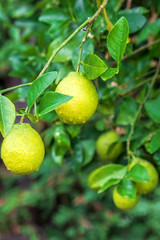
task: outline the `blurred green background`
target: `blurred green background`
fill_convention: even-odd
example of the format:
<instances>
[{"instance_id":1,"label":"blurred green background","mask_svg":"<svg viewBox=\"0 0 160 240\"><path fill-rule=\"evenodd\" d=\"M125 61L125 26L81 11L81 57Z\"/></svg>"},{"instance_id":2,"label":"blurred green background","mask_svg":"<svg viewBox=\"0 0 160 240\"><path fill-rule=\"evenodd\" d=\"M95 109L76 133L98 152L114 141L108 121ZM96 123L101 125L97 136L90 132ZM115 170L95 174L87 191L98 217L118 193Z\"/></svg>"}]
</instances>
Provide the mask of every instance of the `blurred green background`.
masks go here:
<instances>
[{"instance_id":1,"label":"blurred green background","mask_svg":"<svg viewBox=\"0 0 160 240\"><path fill-rule=\"evenodd\" d=\"M53 124L57 119L55 112L48 115L34 127L41 133L46 146L46 154L44 162L39 171L28 176L18 176L8 172L1 160L0 167L0 240L28 240L67 240L71 239L84 240L144 240L160 240L159 226L160 218L160 186L152 193L142 197L137 206L132 211L121 211L114 206L112 198L112 188L100 195L88 188L87 179L90 172L101 164L95 153L95 141L100 134L107 129L113 119L102 115L100 110L91 121L83 126L80 133L80 127L69 127L62 125ZM42 0L38 1L32 0L0 0L0 89L22 83L33 81L44 65L51 51L56 47L86 19L96 11L96 1L82 0ZM134 87L136 85L133 79L149 70L150 66L154 67L154 61L159 55L160 44L155 46L148 52L143 53L128 63L122 64L120 75L115 77L122 86L130 81ZM47 71L54 70L59 71L58 81L75 69L78 57L78 46L85 32L81 31L77 37L66 47L59 54ZM132 33L131 37L136 38L139 30L152 18L157 19L160 13L160 5L159 0L140 1L136 0L132 2L133 7L140 7L146 18L142 18L139 9L138 22L130 21ZM93 26L94 38L89 38L84 45L84 50L83 54L96 52L103 59L106 51L106 28L104 19L101 14ZM109 2L107 9L109 17L114 24L122 13L117 12L126 8L127 1L114 0ZM106 104L114 103L116 92L111 86L95 82L99 89L100 101ZM6 94L15 104L17 108L24 107L27 94L27 87ZM58 127L62 134L60 144L54 135ZM124 111L123 116L116 121L121 125L126 116ZM132 43L127 47L128 52L132 51L133 45ZM159 39L159 30L154 29L154 32ZM86 149L92 147L90 153L86 156ZM126 158L122 155L120 161L126 162ZM139 41L147 41L148 35ZM135 137L135 145L139 143L139 139ZM139 97L139 102L143 96L143 91ZM140 137L144 134L142 129ZM160 29L158 23L156 29ZM53 83L52 89L56 88ZM55 13L51 14L50 9ZM160 157L158 152L156 156Z\"/></svg>"}]
</instances>

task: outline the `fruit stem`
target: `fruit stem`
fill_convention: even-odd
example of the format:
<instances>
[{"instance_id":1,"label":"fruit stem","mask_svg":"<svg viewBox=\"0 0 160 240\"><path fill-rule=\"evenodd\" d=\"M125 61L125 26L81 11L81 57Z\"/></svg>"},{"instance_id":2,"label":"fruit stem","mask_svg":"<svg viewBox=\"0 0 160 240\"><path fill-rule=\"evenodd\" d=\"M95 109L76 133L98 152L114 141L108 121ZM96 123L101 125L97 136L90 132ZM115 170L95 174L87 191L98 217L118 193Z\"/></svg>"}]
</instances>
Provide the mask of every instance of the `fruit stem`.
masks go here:
<instances>
[{"instance_id":1,"label":"fruit stem","mask_svg":"<svg viewBox=\"0 0 160 240\"><path fill-rule=\"evenodd\" d=\"M24 83L26 84L22 84L12 87L1 90L0 89L0 94L2 94L9 91L23 87L29 86L33 84L31 83Z\"/></svg>"},{"instance_id":2,"label":"fruit stem","mask_svg":"<svg viewBox=\"0 0 160 240\"><path fill-rule=\"evenodd\" d=\"M99 8L94 15L90 18L89 18L80 25L66 40L62 43L61 43L59 47L58 47L54 50L53 51L51 56L39 74L37 78L38 78L43 75L45 71L46 71L53 59L60 50L67 44L68 44L69 41L82 29L86 26L92 24L97 17L98 17L105 7L107 5L108 1L109 0L104 0L102 4L101 4Z\"/></svg>"},{"instance_id":3,"label":"fruit stem","mask_svg":"<svg viewBox=\"0 0 160 240\"><path fill-rule=\"evenodd\" d=\"M135 124L142 110L144 105L150 96L150 94L155 83L157 78L160 71L160 57L157 65L156 71L153 77L149 88L145 98L144 99L139 106L139 107L136 113L132 123L131 122L131 126L127 141L127 150L128 160L129 164L131 160L130 156L131 157L133 158L134 156L133 152L130 149L130 144L131 138L134 132Z\"/></svg>"},{"instance_id":4,"label":"fruit stem","mask_svg":"<svg viewBox=\"0 0 160 240\"><path fill-rule=\"evenodd\" d=\"M86 29L86 31L84 36L79 47L80 51L79 49L79 54L77 67L76 71L79 72L79 70L81 62L81 58L83 49L83 45L87 38L88 34L89 33L91 29L91 25L88 25Z\"/></svg>"},{"instance_id":5,"label":"fruit stem","mask_svg":"<svg viewBox=\"0 0 160 240\"><path fill-rule=\"evenodd\" d=\"M19 123L22 124L25 116L28 110L28 107L26 107L25 111L22 116Z\"/></svg>"}]
</instances>

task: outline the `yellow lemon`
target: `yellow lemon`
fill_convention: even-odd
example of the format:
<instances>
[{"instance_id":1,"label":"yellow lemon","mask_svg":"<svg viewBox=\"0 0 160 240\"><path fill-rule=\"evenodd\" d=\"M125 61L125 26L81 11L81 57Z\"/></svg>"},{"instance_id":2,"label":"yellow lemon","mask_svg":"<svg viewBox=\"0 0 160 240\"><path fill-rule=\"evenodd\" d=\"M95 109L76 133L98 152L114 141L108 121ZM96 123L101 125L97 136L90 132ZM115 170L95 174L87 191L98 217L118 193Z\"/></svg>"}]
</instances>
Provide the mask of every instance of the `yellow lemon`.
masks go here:
<instances>
[{"instance_id":1,"label":"yellow lemon","mask_svg":"<svg viewBox=\"0 0 160 240\"><path fill-rule=\"evenodd\" d=\"M5 138L2 143L1 152L1 157L8 170L15 173L20 174L28 174L38 170L43 161L45 152L44 145L42 140L40 136L30 125L31 124L23 123L21 124L15 124L10 132Z\"/></svg>"},{"instance_id":2,"label":"yellow lemon","mask_svg":"<svg viewBox=\"0 0 160 240\"><path fill-rule=\"evenodd\" d=\"M113 191L113 200L116 206L121 209L126 210L132 209L138 202L140 198L140 196L141 195L137 194L136 199L133 200L127 197L121 196L118 192L117 190L117 186L116 186Z\"/></svg>"},{"instance_id":3,"label":"yellow lemon","mask_svg":"<svg viewBox=\"0 0 160 240\"><path fill-rule=\"evenodd\" d=\"M98 102L98 95L94 86L91 80L87 79L84 73L75 72L71 72L68 76L63 79L58 85L55 91L64 94L68 95L73 96L73 98L67 102L55 109L56 112L62 121L69 124L79 124L84 123L88 120L89 120L96 110Z\"/></svg>"},{"instance_id":4,"label":"yellow lemon","mask_svg":"<svg viewBox=\"0 0 160 240\"><path fill-rule=\"evenodd\" d=\"M113 161L121 154L123 150L123 146L122 142L118 142L119 136L115 131L108 131L108 132L101 134L99 138L97 139L96 146L96 150L98 155L101 160L108 161Z\"/></svg>"},{"instance_id":5,"label":"yellow lemon","mask_svg":"<svg viewBox=\"0 0 160 240\"><path fill-rule=\"evenodd\" d=\"M158 183L159 178L158 173L155 167L149 162L145 160L138 158L134 158L133 162L130 164L129 169L135 165L135 164L139 164L145 167L147 170L149 174L149 181L145 182L138 182L136 183L138 192L142 194L145 194L150 192L154 190L156 187Z\"/></svg>"}]
</instances>

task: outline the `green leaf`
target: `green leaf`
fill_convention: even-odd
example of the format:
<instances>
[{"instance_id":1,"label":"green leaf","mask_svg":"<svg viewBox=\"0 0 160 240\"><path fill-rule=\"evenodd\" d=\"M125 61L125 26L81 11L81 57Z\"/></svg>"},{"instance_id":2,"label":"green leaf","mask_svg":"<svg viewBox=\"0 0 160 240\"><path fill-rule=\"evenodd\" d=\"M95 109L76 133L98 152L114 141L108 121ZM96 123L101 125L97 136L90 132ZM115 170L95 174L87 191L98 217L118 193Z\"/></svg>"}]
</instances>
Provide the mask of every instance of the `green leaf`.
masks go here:
<instances>
[{"instance_id":1,"label":"green leaf","mask_svg":"<svg viewBox=\"0 0 160 240\"><path fill-rule=\"evenodd\" d=\"M116 123L120 125L127 125L132 123L133 121L138 108L138 106L135 100L131 98L128 97L124 100L123 100L119 107L119 113L116 120Z\"/></svg>"},{"instance_id":2,"label":"green leaf","mask_svg":"<svg viewBox=\"0 0 160 240\"><path fill-rule=\"evenodd\" d=\"M138 31L143 27L147 20L146 19L142 14L134 12L132 12L128 10L123 10L118 13L119 16L123 16L127 19L129 27L129 31L130 33L134 33Z\"/></svg>"},{"instance_id":3,"label":"green leaf","mask_svg":"<svg viewBox=\"0 0 160 240\"><path fill-rule=\"evenodd\" d=\"M58 164L58 165L62 165L63 161L64 154L66 153L67 149L65 148L61 148L56 144L54 144L51 149L51 154L54 162Z\"/></svg>"},{"instance_id":4,"label":"green leaf","mask_svg":"<svg viewBox=\"0 0 160 240\"><path fill-rule=\"evenodd\" d=\"M83 49L81 57L81 61L83 61L86 56L86 55L91 54L95 53L94 52L94 47L93 40L88 38L88 40L87 38L83 45ZM73 65L75 70L76 70L78 62L79 54L79 46L75 47L77 48L74 48L72 55L72 65Z\"/></svg>"},{"instance_id":5,"label":"green leaf","mask_svg":"<svg viewBox=\"0 0 160 240\"><path fill-rule=\"evenodd\" d=\"M3 138L4 137L9 133L12 128L12 127L14 124L16 115L15 108L14 104L7 98L6 97L1 95L0 98L0 130L2 134Z\"/></svg>"},{"instance_id":6,"label":"green leaf","mask_svg":"<svg viewBox=\"0 0 160 240\"><path fill-rule=\"evenodd\" d=\"M146 168L140 164L135 164L130 170L128 173L128 177L132 180L136 182L145 182L149 181L149 174Z\"/></svg>"},{"instance_id":7,"label":"green leaf","mask_svg":"<svg viewBox=\"0 0 160 240\"><path fill-rule=\"evenodd\" d=\"M125 18L126 17L121 17L117 22L109 33L107 37L107 46L110 53L113 58L114 59L118 62L120 62L122 58L125 51L127 41L129 32L129 29L127 21Z\"/></svg>"},{"instance_id":8,"label":"green leaf","mask_svg":"<svg viewBox=\"0 0 160 240\"><path fill-rule=\"evenodd\" d=\"M32 106L36 100L49 85L55 80L57 76L57 72L50 72L48 73L47 73L38 78L34 81L30 87L28 92L27 101L28 109L30 110Z\"/></svg>"},{"instance_id":9,"label":"green leaf","mask_svg":"<svg viewBox=\"0 0 160 240\"><path fill-rule=\"evenodd\" d=\"M143 7L135 7L130 9L124 10L122 10L117 13L119 14L120 13L122 15L126 13L127 12L128 13L132 13L145 14L149 12L149 10Z\"/></svg>"},{"instance_id":10,"label":"green leaf","mask_svg":"<svg viewBox=\"0 0 160 240\"><path fill-rule=\"evenodd\" d=\"M127 170L125 166L118 164L108 164L95 170L89 175L88 182L89 187L93 189L101 188L105 184L112 179L123 179L124 176Z\"/></svg>"},{"instance_id":11,"label":"green leaf","mask_svg":"<svg viewBox=\"0 0 160 240\"><path fill-rule=\"evenodd\" d=\"M35 116L31 114L26 114L25 117L29 119L32 123L37 123L39 121L38 117Z\"/></svg>"},{"instance_id":12,"label":"green leaf","mask_svg":"<svg viewBox=\"0 0 160 240\"><path fill-rule=\"evenodd\" d=\"M111 179L107 181L98 191L98 193L101 193L108 189L110 187L117 184L122 180L120 179Z\"/></svg>"},{"instance_id":13,"label":"green leaf","mask_svg":"<svg viewBox=\"0 0 160 240\"><path fill-rule=\"evenodd\" d=\"M117 189L118 193L122 196L126 198L128 198L133 200L137 199L136 198L137 191L136 184L134 183L129 179L125 179L119 183Z\"/></svg>"},{"instance_id":14,"label":"green leaf","mask_svg":"<svg viewBox=\"0 0 160 240\"><path fill-rule=\"evenodd\" d=\"M160 123L160 113L159 109L160 103L160 97L159 95L156 99L152 100L148 100L145 105L145 110L146 108L147 113L153 121Z\"/></svg>"},{"instance_id":15,"label":"green leaf","mask_svg":"<svg viewBox=\"0 0 160 240\"><path fill-rule=\"evenodd\" d=\"M66 126L66 129L72 138L76 137L80 132L81 130L81 125L70 125Z\"/></svg>"},{"instance_id":16,"label":"green leaf","mask_svg":"<svg viewBox=\"0 0 160 240\"><path fill-rule=\"evenodd\" d=\"M160 132L157 132L149 143L146 143L145 146L147 151L152 154L157 151L160 147Z\"/></svg>"},{"instance_id":17,"label":"green leaf","mask_svg":"<svg viewBox=\"0 0 160 240\"><path fill-rule=\"evenodd\" d=\"M51 123L52 123L58 119L58 116L55 111L51 111L53 112L50 112L44 115L38 117L44 121Z\"/></svg>"},{"instance_id":18,"label":"green leaf","mask_svg":"<svg viewBox=\"0 0 160 240\"><path fill-rule=\"evenodd\" d=\"M48 113L49 112L53 111L54 109L68 101L73 97L71 96L70 96L62 94L55 92L49 92L45 94L42 98L40 102L39 108L39 112L38 116L41 116Z\"/></svg>"},{"instance_id":19,"label":"green leaf","mask_svg":"<svg viewBox=\"0 0 160 240\"><path fill-rule=\"evenodd\" d=\"M83 66L85 73L87 77L87 78L92 79L94 79L98 77L108 69L108 67L104 62L104 61L100 59L97 55L93 54L88 54L85 58L83 62Z\"/></svg>"},{"instance_id":20,"label":"green leaf","mask_svg":"<svg viewBox=\"0 0 160 240\"><path fill-rule=\"evenodd\" d=\"M53 134L55 141L60 148L70 149L70 138L64 127L64 125L60 125L56 126L53 132Z\"/></svg>"},{"instance_id":21,"label":"green leaf","mask_svg":"<svg viewBox=\"0 0 160 240\"><path fill-rule=\"evenodd\" d=\"M65 46L57 53L53 60L53 62L66 62L72 60L73 56L73 52L76 47L78 47L81 41L81 38L84 36L80 36L83 34L81 33L74 37L66 46ZM63 36L60 36L52 41L49 45L47 55L48 60L49 58L52 54L52 53L64 40Z\"/></svg>"},{"instance_id":22,"label":"green leaf","mask_svg":"<svg viewBox=\"0 0 160 240\"><path fill-rule=\"evenodd\" d=\"M107 70L107 71L104 72L101 76L101 78L105 81L111 78L117 73L118 69L116 68L110 68L110 66Z\"/></svg>"},{"instance_id":23,"label":"green leaf","mask_svg":"<svg viewBox=\"0 0 160 240\"><path fill-rule=\"evenodd\" d=\"M84 157L83 156L83 146L81 141L75 140L73 146L72 150L73 150L72 156L67 160L68 165L73 169L77 171L79 171L83 165L83 161Z\"/></svg>"},{"instance_id":24,"label":"green leaf","mask_svg":"<svg viewBox=\"0 0 160 240\"><path fill-rule=\"evenodd\" d=\"M157 20L146 25L142 30L139 35L137 40L137 44L138 44L146 40L147 40L150 35L156 34L160 32L160 19L157 19Z\"/></svg>"},{"instance_id":25,"label":"green leaf","mask_svg":"<svg viewBox=\"0 0 160 240\"><path fill-rule=\"evenodd\" d=\"M44 22L50 24L54 23L55 21L58 22L62 22L68 20L70 17L69 16L64 9L56 7L53 8L47 9L46 9L39 18L39 21Z\"/></svg>"},{"instance_id":26,"label":"green leaf","mask_svg":"<svg viewBox=\"0 0 160 240\"><path fill-rule=\"evenodd\" d=\"M84 153L84 158L83 165L85 165L89 163L92 159L94 155L95 151L96 143L94 140L90 139L88 140L83 140L82 142Z\"/></svg>"}]
</instances>

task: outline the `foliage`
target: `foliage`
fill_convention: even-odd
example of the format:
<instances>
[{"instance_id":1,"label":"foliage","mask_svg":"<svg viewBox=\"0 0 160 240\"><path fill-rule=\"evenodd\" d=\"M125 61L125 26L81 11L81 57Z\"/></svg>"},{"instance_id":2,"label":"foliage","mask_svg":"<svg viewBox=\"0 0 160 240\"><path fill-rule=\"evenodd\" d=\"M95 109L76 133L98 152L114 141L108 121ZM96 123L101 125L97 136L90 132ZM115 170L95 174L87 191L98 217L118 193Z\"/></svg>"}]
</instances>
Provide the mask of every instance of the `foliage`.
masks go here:
<instances>
[{"instance_id":1,"label":"foliage","mask_svg":"<svg viewBox=\"0 0 160 240\"><path fill-rule=\"evenodd\" d=\"M124 213L115 209L112 202L111 188L104 192L108 187L120 183L121 195L126 192L128 179L137 182L147 182L148 173L145 168L137 164L129 172L127 165L134 156L150 161L160 172L160 138L159 129L160 125L159 104L160 32L160 2L155 0L143 1L139 5L138 0L132 3L131 8L127 9L125 1L109 1L102 13L92 21L92 17L102 1L90 0L44 0L40 1L28 0L24 1L16 0L2 0L0 4L0 47L0 76L1 80L0 113L0 130L4 138L10 131L15 121L19 121L19 117L29 119L42 136L46 147L46 158L39 172L26 177L21 177L9 174L2 164L1 176L0 221L0 231L4 232L9 230L8 226L23 234L30 234L30 240L41 239L39 231L43 231L45 238L51 240L62 239L109 239L113 240L124 239L159 239L158 221L159 217L158 208L159 187L154 194L142 197L136 208L130 212ZM54 109L64 103L70 100L72 96L63 95L54 92L57 84L72 71L76 71L79 64L81 72L85 72L86 76L94 82L99 95L99 107L90 120L83 125L67 125L59 121ZM109 130L115 130L120 136L120 140L124 145L124 151L117 160L117 164L104 165L95 153L96 141L100 135ZM93 180L89 184L97 187L100 195L89 189L87 185L89 175ZM129 189L129 195L133 199L137 190L133 187ZM44 230L33 227L35 223L42 226ZM22 107L17 107L17 102L25 102ZM21 79L20 85L16 84L17 79ZM108 26L112 27L108 33ZM102 171L102 175L96 174ZM58 47L65 43L62 48ZM145 224L141 223L145 220Z\"/></svg>"}]
</instances>

